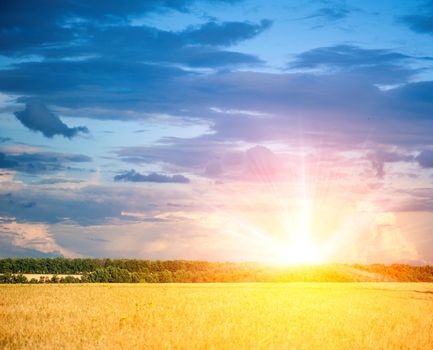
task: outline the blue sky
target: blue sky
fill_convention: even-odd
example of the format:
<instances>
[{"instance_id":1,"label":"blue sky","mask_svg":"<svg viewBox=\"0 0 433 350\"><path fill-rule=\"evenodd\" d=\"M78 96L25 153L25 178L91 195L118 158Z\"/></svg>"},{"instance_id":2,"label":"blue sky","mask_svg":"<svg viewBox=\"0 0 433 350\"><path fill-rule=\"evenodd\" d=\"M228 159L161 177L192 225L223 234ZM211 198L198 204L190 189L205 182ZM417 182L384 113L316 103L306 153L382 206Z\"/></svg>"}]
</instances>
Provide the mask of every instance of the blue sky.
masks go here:
<instances>
[{"instance_id":1,"label":"blue sky","mask_svg":"<svg viewBox=\"0 0 433 350\"><path fill-rule=\"evenodd\" d=\"M2 1L0 12L0 256L59 256L134 257L156 259L249 260L297 262L301 261L390 262L432 263L433 257L432 213L433 209L433 1L212 1L208 0L164 1L29 1Z\"/></svg>"}]
</instances>

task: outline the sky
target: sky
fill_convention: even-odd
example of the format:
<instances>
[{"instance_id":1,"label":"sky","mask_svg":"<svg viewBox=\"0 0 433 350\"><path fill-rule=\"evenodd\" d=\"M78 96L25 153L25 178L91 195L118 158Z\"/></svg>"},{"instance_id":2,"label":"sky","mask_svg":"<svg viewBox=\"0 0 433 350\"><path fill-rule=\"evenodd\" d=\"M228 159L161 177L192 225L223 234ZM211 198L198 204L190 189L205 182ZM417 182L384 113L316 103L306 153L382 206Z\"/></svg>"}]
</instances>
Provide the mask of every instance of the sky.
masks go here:
<instances>
[{"instance_id":1,"label":"sky","mask_svg":"<svg viewBox=\"0 0 433 350\"><path fill-rule=\"evenodd\" d=\"M303 1L233 0L158 0L98 1L2 0L0 6L0 257L95 257L229 261L260 261L280 263L392 263L433 264L433 1L368 1L318 0Z\"/></svg>"}]
</instances>

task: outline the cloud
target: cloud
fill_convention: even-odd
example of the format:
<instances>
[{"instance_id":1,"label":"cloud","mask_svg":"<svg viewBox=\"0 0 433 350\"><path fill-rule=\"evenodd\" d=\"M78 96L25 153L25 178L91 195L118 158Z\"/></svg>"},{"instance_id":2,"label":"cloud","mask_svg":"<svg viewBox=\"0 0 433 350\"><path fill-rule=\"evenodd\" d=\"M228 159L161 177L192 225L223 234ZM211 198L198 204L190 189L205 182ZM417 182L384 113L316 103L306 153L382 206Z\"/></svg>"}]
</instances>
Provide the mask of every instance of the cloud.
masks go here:
<instances>
[{"instance_id":1,"label":"cloud","mask_svg":"<svg viewBox=\"0 0 433 350\"><path fill-rule=\"evenodd\" d=\"M386 163L403 162L409 162L414 160L414 157L412 155L396 151L378 150L374 152L367 155L367 157L371 162L372 166L376 173L377 177L382 179L385 175L385 170L384 168Z\"/></svg>"},{"instance_id":2,"label":"cloud","mask_svg":"<svg viewBox=\"0 0 433 350\"><path fill-rule=\"evenodd\" d=\"M18 163L12 159L8 159L10 158L5 155L6 154L0 153L0 168L4 168L3 169L8 168L10 168L8 169L17 167Z\"/></svg>"},{"instance_id":3,"label":"cloud","mask_svg":"<svg viewBox=\"0 0 433 350\"><path fill-rule=\"evenodd\" d=\"M420 33L428 34L433 35L433 0L429 0L424 2L422 9L419 10L420 14L414 14L403 16L399 19L404 23L413 31Z\"/></svg>"},{"instance_id":4,"label":"cloud","mask_svg":"<svg viewBox=\"0 0 433 350\"><path fill-rule=\"evenodd\" d=\"M0 87L16 94L35 95L47 102L68 108L72 116L74 108L102 108L111 112L88 117L126 120L133 110L135 118L149 119L149 113L169 113L176 121L193 120L208 124L214 133L210 138L228 141L239 140L260 143L265 140L286 138L296 132L290 125L303 119L310 130L332 130L333 139L347 138L347 128L352 128L355 135L350 139L358 141L372 129L376 132L370 136L384 137L387 143L406 136L408 142L424 142L428 137L426 131L430 126L411 123L418 137L401 132L401 123L422 119L427 120L433 104L431 82L410 82L419 70L409 67L407 60L414 59L402 53L386 50L370 50L359 47L343 45L308 51L297 56L293 63L308 69L324 65L334 67L326 74L307 71L299 72L291 71L271 73L247 71L225 71L211 72L187 71L182 68L155 64L121 61L104 58L82 61L49 61L17 64L14 68L0 71ZM210 110L217 105L220 111L259 111L264 118L251 118L247 120L240 115L235 117ZM378 84L398 84L395 88L384 91L378 88ZM397 132L384 132L391 127ZM62 79L51 79L57 75ZM416 127L425 132L418 133ZM170 52L168 47L161 51ZM161 46L166 42L161 39ZM36 79L40 84L33 84Z\"/></svg>"},{"instance_id":5,"label":"cloud","mask_svg":"<svg viewBox=\"0 0 433 350\"><path fill-rule=\"evenodd\" d=\"M13 58L25 57L24 61L14 60L6 69L0 69L0 91L7 91L14 94L36 97L46 97L45 102L59 105L94 104L95 100L112 101L111 105L121 100L130 102L139 101L146 92L154 90L163 98L159 88L155 89L155 85L165 85L164 82L182 75L193 75L185 67L196 69L206 68L211 69L231 68L241 66L262 65L263 61L255 55L221 49L259 35L271 25L271 21L263 20L258 23L246 22L209 22L177 31L163 30L153 26L131 24L131 19L150 12L170 9L186 12L195 1L170 2L162 1L145 1L146 5L133 2L121 5L108 4L96 5L83 4L79 1L69 4L38 3L30 1L25 8L8 4L0 16L0 29L3 34L0 43L0 53ZM56 130L47 130L47 134L60 133L70 138L83 129L68 129L56 122ZM22 117L26 126L31 126L25 112ZM219 1L219 3L231 3L236 1ZM73 94L75 103L71 98Z\"/></svg>"},{"instance_id":6,"label":"cloud","mask_svg":"<svg viewBox=\"0 0 433 350\"><path fill-rule=\"evenodd\" d=\"M100 3L89 3L83 0L75 1L58 2L54 3L48 0L29 0L24 7L12 1L1 4L0 19L0 30L2 34L0 42L0 52L15 56L28 54L30 50L46 45L65 46L65 43L74 42L78 33L81 33L86 26L97 25L122 25L134 18L138 18L150 13L169 11L188 12L192 5L200 2L205 3L209 0L188 0L182 1L148 0L144 1L132 0L121 3L111 0ZM236 0L218 0L220 4L228 4L236 2Z\"/></svg>"},{"instance_id":7,"label":"cloud","mask_svg":"<svg viewBox=\"0 0 433 350\"><path fill-rule=\"evenodd\" d=\"M413 57L404 54L382 49L366 49L353 45L343 44L345 45L340 45L323 47L319 47L299 54L294 61L290 63L290 68L317 68L321 66L343 69L351 69L374 66L378 66L399 64Z\"/></svg>"},{"instance_id":8,"label":"cloud","mask_svg":"<svg viewBox=\"0 0 433 350\"><path fill-rule=\"evenodd\" d=\"M319 19L323 20L327 22L335 22L345 18L353 11L349 10L346 6L335 6L333 7L323 7L317 10L313 13L310 15L303 18L304 19Z\"/></svg>"},{"instance_id":9,"label":"cloud","mask_svg":"<svg viewBox=\"0 0 433 350\"><path fill-rule=\"evenodd\" d=\"M129 99L137 98L144 90L148 90L164 83L168 80L175 79L183 75L193 75L177 68L134 62L112 60L104 58L99 58L82 61L61 61L39 62L28 62L14 65L14 68L0 70L0 90L8 91L24 95L42 96L59 105L78 105L82 106L93 105L98 101L102 100L107 103L113 97L117 103L122 93L127 94ZM75 104L71 99L75 95ZM113 102L108 104L113 107Z\"/></svg>"},{"instance_id":10,"label":"cloud","mask_svg":"<svg viewBox=\"0 0 433 350\"><path fill-rule=\"evenodd\" d=\"M256 146L251 148L246 151L246 168L249 173L256 177L263 180L268 181L274 178L282 168L280 160L277 157L271 150L265 147L261 146Z\"/></svg>"},{"instance_id":11,"label":"cloud","mask_svg":"<svg viewBox=\"0 0 433 350\"><path fill-rule=\"evenodd\" d=\"M422 168L433 168L433 150L423 150L417 155L415 159Z\"/></svg>"},{"instance_id":12,"label":"cloud","mask_svg":"<svg viewBox=\"0 0 433 350\"><path fill-rule=\"evenodd\" d=\"M21 190L14 191L6 195L0 195L0 211L6 215L12 217L16 217L18 222L28 222L48 224L52 224L67 221L77 223L81 225L96 224L101 224L107 221L109 218L120 217L122 209L127 204L118 203L116 199L108 200L103 195L99 194L92 197L92 190L76 190L72 191L65 189L58 188L54 191L50 192L33 188L29 188ZM24 207L30 202L38 203L36 205L26 208ZM123 200L128 200L125 196Z\"/></svg>"},{"instance_id":13,"label":"cloud","mask_svg":"<svg viewBox=\"0 0 433 350\"><path fill-rule=\"evenodd\" d=\"M167 92L176 99L177 80L183 76L188 79L198 75L197 69L217 69L264 64L256 55L221 49L259 35L271 25L271 21L263 20L257 23L247 22L219 22L213 21L181 30L164 30L153 26L131 24L131 20L149 13L163 10L188 11L191 5L200 1L171 2L152 0L144 3L133 1L121 5L109 3L95 5L83 4L79 1L68 4L52 4L46 1L38 2L31 1L24 7L9 3L2 6L0 17L0 30L3 34L0 43L0 53L12 58L10 66L0 68L0 90L23 96L18 101L27 103L25 110L16 112L15 116L29 129L42 132L45 137L60 135L70 138L89 131L85 126L71 127L62 122L54 112L48 110L39 100L62 107L105 106L108 111L121 105L139 112L143 110L161 112L157 105L166 97L165 88L171 86ZM150 100L155 102L154 106L145 106ZM112 110L111 114L119 118L120 114ZM229 4L235 1L223 1L218 2Z\"/></svg>"},{"instance_id":14,"label":"cloud","mask_svg":"<svg viewBox=\"0 0 433 350\"><path fill-rule=\"evenodd\" d=\"M271 150L265 146L257 145L243 150L239 150L228 147L220 153L217 159L211 160L206 164L205 171L205 175L214 178L247 181L253 181L266 182L284 180L284 178L278 178L283 168L283 161Z\"/></svg>"},{"instance_id":15,"label":"cloud","mask_svg":"<svg viewBox=\"0 0 433 350\"><path fill-rule=\"evenodd\" d=\"M433 81L419 81L406 84L400 88L390 91L389 95L397 99L402 99L404 108L410 108L410 105L419 106L428 106L431 108L433 101ZM425 118L419 118L422 119L428 119L429 114L425 114Z\"/></svg>"},{"instance_id":16,"label":"cloud","mask_svg":"<svg viewBox=\"0 0 433 350\"><path fill-rule=\"evenodd\" d=\"M217 48L231 45L258 35L270 25L270 21L263 20L259 25L247 22L210 22L178 31L168 31L148 26L139 26L123 25L104 27L93 27L82 32L83 40L80 44L69 45L65 47L44 49L39 54L53 58L60 58L65 56L88 57L103 56L106 60L115 63L119 60L131 62L176 63L196 67L207 67L224 66L240 64L256 64L261 62L256 56L235 52L223 50ZM147 45L139 45L144 41Z\"/></svg>"},{"instance_id":17,"label":"cloud","mask_svg":"<svg viewBox=\"0 0 433 350\"><path fill-rule=\"evenodd\" d=\"M317 17L323 17L331 21L342 19L348 16L348 15L351 11L349 9L342 7L325 7L318 10L317 11L315 15Z\"/></svg>"},{"instance_id":18,"label":"cloud","mask_svg":"<svg viewBox=\"0 0 433 350\"><path fill-rule=\"evenodd\" d=\"M174 165L182 168L199 169L210 160L218 158L226 149L227 145L223 145L217 142L212 142L211 140L193 139L169 138L160 141L159 145L139 146L123 147L116 151L118 158L125 162L136 164L158 163L160 162ZM176 149L176 153L172 151Z\"/></svg>"},{"instance_id":19,"label":"cloud","mask_svg":"<svg viewBox=\"0 0 433 350\"><path fill-rule=\"evenodd\" d=\"M83 180L76 179L70 178L72 179L64 178L45 178L35 183L35 184L40 185L52 185L68 183L82 183L85 181Z\"/></svg>"},{"instance_id":20,"label":"cloud","mask_svg":"<svg viewBox=\"0 0 433 350\"><path fill-rule=\"evenodd\" d=\"M180 211L176 213L179 217L179 221L174 225L171 220L166 220L153 222L145 221L132 222L123 224L123 234L119 236L119 225L115 223L103 225L89 226L85 228L68 225L57 225L53 230L57 231L56 239L60 242L65 241L77 252L83 255L97 257L122 257L154 259L180 259L217 260L225 259L238 261L244 258L250 260L257 260L257 255L264 250L262 245L245 234L245 238L238 234L231 234L236 230L235 226L230 230L222 229L226 224L227 218L221 218L212 213L201 216L185 213ZM251 253L252 245L256 249ZM104 239L103 243L99 239Z\"/></svg>"},{"instance_id":21,"label":"cloud","mask_svg":"<svg viewBox=\"0 0 433 350\"><path fill-rule=\"evenodd\" d=\"M391 199L390 203L390 207L392 211L399 212L420 212L433 213L433 189L430 187L416 187L414 188L400 189ZM395 198L398 198L398 194L402 196L402 199L396 201Z\"/></svg>"},{"instance_id":22,"label":"cloud","mask_svg":"<svg viewBox=\"0 0 433 350\"><path fill-rule=\"evenodd\" d=\"M220 23L216 22L208 22L198 27L191 27L181 34L182 36L191 42L205 45L216 46L227 46L237 44L238 42L253 38L261 33L272 25L272 21L268 20L263 20L258 24L246 22L224 22Z\"/></svg>"},{"instance_id":23,"label":"cloud","mask_svg":"<svg viewBox=\"0 0 433 350\"><path fill-rule=\"evenodd\" d=\"M263 244L253 234L262 227L270 227L265 223L286 219L291 209L285 205L297 207L297 199L291 200L289 187L286 183L281 187L275 187L274 181L265 181L261 183L241 183L213 186L206 183L206 190L198 196L187 196L184 190L175 186L145 187L134 184L127 185L88 186L72 191L60 188L49 190L30 186L18 191L14 191L8 195L0 195L0 212L4 215L16 218L16 223L40 223L48 226L49 232L60 247L67 247L71 251L90 256L115 256L125 254L132 257L138 256L143 257L149 254L154 242L164 241L168 238L168 246L157 254L152 252L152 258L165 257L187 257L169 236L178 239L184 244L190 244L192 251L188 250L189 258L198 257L221 259L237 257L230 254L231 249L237 250L239 259L246 259L249 255L242 247L250 249L250 244ZM323 169L318 176L324 181L326 187L320 187L320 181L315 186L316 195L324 190L342 195L350 190L335 192ZM221 242L204 253L199 250L202 244L212 242L207 239L217 233ZM380 249L387 249L388 245L380 243L382 239L393 239L393 232L378 232L374 234L374 242L379 239ZM266 159L273 158L269 152L258 147L253 147L252 156L259 158L262 153ZM230 246L226 243L240 238L245 235L244 245ZM37 205L25 210L22 205L32 201L37 201ZM369 244L358 245L357 251L362 253L362 249L369 249ZM294 184L294 191L299 191L299 181ZM358 228L359 222L355 220L351 225ZM233 171L226 160L227 171ZM345 179L339 178L335 180L340 184ZM326 201L328 208L334 205ZM355 173L351 173L350 178L356 177ZM280 208L281 212L275 213L276 208ZM29 242L22 245L30 248ZM259 199L264 197L268 198L263 202ZM231 193L239 193L234 198ZM236 158L232 164L238 164ZM175 231L166 230L175 227ZM119 235L120 230L126 234ZM38 242L34 241L33 249ZM237 159L245 159L245 155ZM211 206L203 205L211 202ZM395 201L399 198L390 197ZM191 187L191 194L195 192Z\"/></svg>"},{"instance_id":24,"label":"cloud","mask_svg":"<svg viewBox=\"0 0 433 350\"><path fill-rule=\"evenodd\" d=\"M412 30L421 33L425 33L433 35L433 15L428 16L416 15L409 15L411 16L407 16L403 17L404 22L407 23Z\"/></svg>"},{"instance_id":25,"label":"cloud","mask_svg":"<svg viewBox=\"0 0 433 350\"><path fill-rule=\"evenodd\" d=\"M22 204L22 207L26 209L34 207L38 204L37 203L33 201L29 202L27 202Z\"/></svg>"},{"instance_id":26,"label":"cloud","mask_svg":"<svg viewBox=\"0 0 433 350\"><path fill-rule=\"evenodd\" d=\"M35 101L31 101L26 104L26 110L15 112L15 115L20 122L29 129L33 131L40 131L46 137L50 138L56 135L61 135L70 139L76 136L79 132L88 133L88 129L86 127L82 126L70 128L60 120L58 116L51 112L46 106L39 102Z\"/></svg>"},{"instance_id":27,"label":"cloud","mask_svg":"<svg viewBox=\"0 0 433 350\"><path fill-rule=\"evenodd\" d=\"M27 11L20 9L13 9L18 12L18 16L11 14L11 18L4 25L4 45L0 45L0 53L17 57L23 57L35 56L49 58L52 64L67 57L69 61L90 61L103 57L105 62L109 61L113 64L124 62L143 62L180 64L195 67L219 67L258 64L263 62L254 55L222 50L217 47L226 47L254 37L270 27L271 21L263 19L260 23L240 22L209 22L177 31L170 31L144 25L132 25L130 21L123 19L121 6L116 6L120 13L103 17L104 6L100 6L102 11L94 9L94 13L89 14L90 18L74 17L73 13L62 13L60 8L54 16L52 24L47 17L29 26L23 25L19 16ZM34 22L33 14L22 20ZM110 26L104 21L109 20ZM187 6L189 1L183 3ZM86 5L82 7L91 7Z\"/></svg>"},{"instance_id":28,"label":"cloud","mask_svg":"<svg viewBox=\"0 0 433 350\"><path fill-rule=\"evenodd\" d=\"M176 169L189 171L201 176L212 178L251 181L274 181L283 180L278 177L283 169L283 164L281 160L272 150L264 146L258 145L244 149L235 144L219 142L213 142L204 138L188 139L179 139L173 138L160 145L150 146L123 147L117 153L120 160L135 164L158 163ZM138 174L132 171L117 176L133 178Z\"/></svg>"},{"instance_id":29,"label":"cloud","mask_svg":"<svg viewBox=\"0 0 433 350\"><path fill-rule=\"evenodd\" d=\"M190 182L190 179L182 175L174 175L170 176L162 174L155 173L151 173L147 175L141 174L132 169L132 170L123 173L115 176L114 179L116 181L142 182L165 183L174 183L185 184Z\"/></svg>"},{"instance_id":30,"label":"cloud","mask_svg":"<svg viewBox=\"0 0 433 350\"><path fill-rule=\"evenodd\" d=\"M348 261L369 262L373 262L394 263L398 262L407 263L417 263L424 262L415 243L400 228L395 214L391 212L371 211L367 211L358 214L357 222L352 225L354 232L352 242L343 242L344 248L340 247L341 254L347 254Z\"/></svg>"},{"instance_id":31,"label":"cloud","mask_svg":"<svg viewBox=\"0 0 433 350\"><path fill-rule=\"evenodd\" d=\"M38 251L38 250L30 248L16 247L18 246L13 245L8 241L0 237L0 257L3 258L52 258L59 257L60 254L55 252L46 253Z\"/></svg>"},{"instance_id":32,"label":"cloud","mask_svg":"<svg viewBox=\"0 0 433 350\"><path fill-rule=\"evenodd\" d=\"M135 182L125 187L119 183L115 185L85 185L71 189L67 187L57 186L48 190L44 187L27 185L16 188L8 186L0 190L0 212L2 216L13 217L19 222L24 222L42 223L50 225L60 223L67 223L81 226L96 225L101 225L118 219L119 224L138 220L133 217L126 217L122 213L142 213L148 218L153 218L162 212L168 212L180 210L176 207L172 207L166 203L172 201L182 204L187 202L190 210L201 210L197 203L191 203L185 196L184 190L175 186L168 186L166 191L160 187L148 186L144 187ZM27 208L23 208L30 202L35 202L36 205Z\"/></svg>"},{"instance_id":33,"label":"cloud","mask_svg":"<svg viewBox=\"0 0 433 350\"><path fill-rule=\"evenodd\" d=\"M91 162L91 158L85 155L53 152L34 152L30 153L22 152L18 153L12 152L6 148L0 149L0 168L11 169L22 172L31 173L43 173L64 170L68 169L66 164L71 163L86 163Z\"/></svg>"},{"instance_id":34,"label":"cloud","mask_svg":"<svg viewBox=\"0 0 433 350\"><path fill-rule=\"evenodd\" d=\"M76 255L64 248L59 246L49 231L48 225L44 224L24 223L19 223L14 220L2 220L0 222L0 240L4 242L2 245L6 243L18 248L36 251L45 254L69 257Z\"/></svg>"},{"instance_id":35,"label":"cloud","mask_svg":"<svg viewBox=\"0 0 433 350\"><path fill-rule=\"evenodd\" d=\"M427 62L427 58L414 57L401 52L383 49L370 49L347 44L316 48L297 55L286 71L269 73L252 71L253 66L264 63L257 56L224 48L258 36L271 26L270 20L246 21L211 21L177 30L168 30L144 24L132 25L130 20L155 11L188 11L193 3L189 1L173 4L162 1L152 1L141 4L133 2L120 6L111 4L80 6L81 2L48 6L46 2L38 3L30 1L28 8L23 9L11 4L2 15L4 28L20 28L22 41L19 49L6 39L4 43L14 57L36 55L44 58L38 62L16 62L0 71L0 90L16 95L37 97L50 105L55 105L74 116L74 109L99 108L109 112L88 117L127 120L133 111L134 118L148 119L150 113L168 113L174 121L194 120L209 125L212 133L197 142L206 143L247 141L252 145L270 141L283 141L297 136L293 124L303 123L308 139L319 132L334 143L349 142L353 144L361 142L369 135L375 142L382 139L384 143L427 143L432 126L428 121L433 102L431 81L412 81L420 71L412 63ZM341 18L350 10L343 6L325 5L315 15L336 19ZM46 37L34 29L39 22L60 28L56 33L50 28ZM229 111L258 111L264 118L244 118L248 114L224 115ZM71 134L74 129L60 123L58 133ZM411 122L414 131L410 136L402 125ZM170 152L164 144L151 152ZM225 113L215 113L211 106L216 106ZM386 85L394 87L385 91L377 87ZM238 65L243 65L242 71L235 71ZM422 126L416 122L422 119L426 122ZM136 159L142 159L147 155L138 155ZM196 155L202 157L202 151L198 150ZM353 131L352 137L348 137L348 131Z\"/></svg>"}]
</instances>

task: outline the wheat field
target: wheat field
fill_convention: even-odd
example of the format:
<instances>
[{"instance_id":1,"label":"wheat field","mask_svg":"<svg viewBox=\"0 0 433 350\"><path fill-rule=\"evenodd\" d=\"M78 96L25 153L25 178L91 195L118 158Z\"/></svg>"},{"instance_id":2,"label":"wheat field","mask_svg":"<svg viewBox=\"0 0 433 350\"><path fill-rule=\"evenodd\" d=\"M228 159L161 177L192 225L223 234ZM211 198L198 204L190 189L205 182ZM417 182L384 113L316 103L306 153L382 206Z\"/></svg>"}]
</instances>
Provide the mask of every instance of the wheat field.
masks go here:
<instances>
[{"instance_id":1,"label":"wheat field","mask_svg":"<svg viewBox=\"0 0 433 350\"><path fill-rule=\"evenodd\" d=\"M433 349L433 283L245 283L241 284L100 284L0 285L0 349L262 349Z\"/></svg>"}]
</instances>

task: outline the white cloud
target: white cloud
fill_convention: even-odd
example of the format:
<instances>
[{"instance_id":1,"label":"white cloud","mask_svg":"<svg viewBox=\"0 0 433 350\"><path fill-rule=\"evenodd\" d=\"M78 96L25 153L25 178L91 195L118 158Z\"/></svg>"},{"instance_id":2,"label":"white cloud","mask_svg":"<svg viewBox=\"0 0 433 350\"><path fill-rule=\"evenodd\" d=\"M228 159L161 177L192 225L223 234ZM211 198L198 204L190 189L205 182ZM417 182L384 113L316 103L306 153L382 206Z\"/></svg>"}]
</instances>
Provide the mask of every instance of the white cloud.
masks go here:
<instances>
[{"instance_id":1,"label":"white cloud","mask_svg":"<svg viewBox=\"0 0 433 350\"><path fill-rule=\"evenodd\" d=\"M73 257L78 255L60 246L59 246L49 231L49 226L45 224L25 223L19 223L13 220L14 218L0 218L0 232L1 236L8 238L9 242L14 246L22 248L31 249L44 253L57 253L67 257Z\"/></svg>"}]
</instances>

